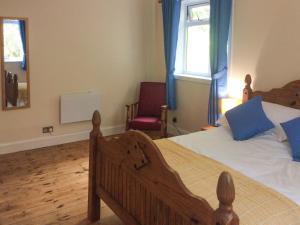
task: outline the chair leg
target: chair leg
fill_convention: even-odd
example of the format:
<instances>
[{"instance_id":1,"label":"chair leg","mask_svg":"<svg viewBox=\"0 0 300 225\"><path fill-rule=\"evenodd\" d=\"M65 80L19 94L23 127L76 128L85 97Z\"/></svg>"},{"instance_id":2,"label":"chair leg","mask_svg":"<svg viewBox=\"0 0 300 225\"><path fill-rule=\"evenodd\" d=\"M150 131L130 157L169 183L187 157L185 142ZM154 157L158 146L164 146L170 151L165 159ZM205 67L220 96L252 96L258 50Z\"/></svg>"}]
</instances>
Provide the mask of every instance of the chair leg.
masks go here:
<instances>
[{"instance_id":1,"label":"chair leg","mask_svg":"<svg viewBox=\"0 0 300 225\"><path fill-rule=\"evenodd\" d=\"M167 106L165 105L166 106L162 106L161 109L161 134L162 138L167 138L168 136L167 131L167 127L168 115Z\"/></svg>"},{"instance_id":2,"label":"chair leg","mask_svg":"<svg viewBox=\"0 0 300 225\"><path fill-rule=\"evenodd\" d=\"M129 129L129 123L130 122L126 121L126 126L125 131L128 131Z\"/></svg>"},{"instance_id":3,"label":"chair leg","mask_svg":"<svg viewBox=\"0 0 300 225\"><path fill-rule=\"evenodd\" d=\"M167 127L166 123L163 123L161 127L161 137L163 138L167 138L168 136L167 131Z\"/></svg>"}]
</instances>

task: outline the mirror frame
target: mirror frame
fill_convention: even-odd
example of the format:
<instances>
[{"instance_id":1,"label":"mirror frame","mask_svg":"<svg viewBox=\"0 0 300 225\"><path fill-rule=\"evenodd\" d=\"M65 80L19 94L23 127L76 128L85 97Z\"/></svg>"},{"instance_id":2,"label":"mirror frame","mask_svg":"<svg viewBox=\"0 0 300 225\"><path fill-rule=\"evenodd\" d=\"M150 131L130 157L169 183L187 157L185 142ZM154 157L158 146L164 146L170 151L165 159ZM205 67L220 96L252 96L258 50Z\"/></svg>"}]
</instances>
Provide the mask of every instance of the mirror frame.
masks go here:
<instances>
[{"instance_id":1,"label":"mirror frame","mask_svg":"<svg viewBox=\"0 0 300 225\"><path fill-rule=\"evenodd\" d=\"M1 77L2 97L2 107L3 111L17 110L22 109L30 108L31 104L30 97L30 71L29 50L29 25L28 18L20 17L12 17L0 16L0 61L1 67L0 65L1 70L0 73ZM6 102L6 96L4 70L5 70L4 65L4 44L3 25L3 21L7 19L8 20L24 20L26 25L25 27L26 35L26 57L27 69L26 74L27 88L27 92L28 100L26 105L20 107L16 106L12 107L7 107Z\"/></svg>"}]
</instances>

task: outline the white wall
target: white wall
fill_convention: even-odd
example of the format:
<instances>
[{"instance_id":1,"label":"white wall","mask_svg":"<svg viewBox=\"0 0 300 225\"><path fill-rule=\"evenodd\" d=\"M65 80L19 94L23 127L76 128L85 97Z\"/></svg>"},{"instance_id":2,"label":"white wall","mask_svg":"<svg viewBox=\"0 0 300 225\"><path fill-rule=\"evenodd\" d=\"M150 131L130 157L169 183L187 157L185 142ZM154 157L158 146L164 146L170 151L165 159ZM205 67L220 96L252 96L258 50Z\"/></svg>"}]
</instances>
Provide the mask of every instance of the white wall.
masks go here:
<instances>
[{"instance_id":1,"label":"white wall","mask_svg":"<svg viewBox=\"0 0 300 225\"><path fill-rule=\"evenodd\" d=\"M42 126L54 125L54 135L62 135L85 131L91 129L91 123L87 122L65 125L59 125L59 96L66 93L94 90L100 92L102 98L101 103L101 108L103 127L112 127L124 124L124 105L133 101L136 97L139 82L145 79L147 74L147 44L150 31L146 29L149 19L147 5L149 0L91 0L87 1L77 0L60 0L44 1L28 0L24 1L12 0L0 0L0 16L17 16L29 18L29 40L31 83L31 108L25 110L7 111L0 111L0 146L12 142L44 137L42 133Z\"/></svg>"},{"instance_id":2,"label":"white wall","mask_svg":"<svg viewBox=\"0 0 300 225\"><path fill-rule=\"evenodd\" d=\"M245 75L249 73L254 77L254 89L267 90L276 87L280 87L293 80L300 79L300 69L299 65L300 55L300 0L294 0L284 1L278 0L234 0L234 9L232 42L231 65L229 77L229 91L231 96L237 97L241 98ZM195 83L179 80L177 83L178 105L179 107L177 111L170 114L178 116L178 126L183 129L193 131L207 123L207 108L209 92L209 86L199 83ZM156 69L156 73L152 78L155 80L164 80L165 75L164 68L161 5L154 0L156 5Z\"/></svg>"}]
</instances>

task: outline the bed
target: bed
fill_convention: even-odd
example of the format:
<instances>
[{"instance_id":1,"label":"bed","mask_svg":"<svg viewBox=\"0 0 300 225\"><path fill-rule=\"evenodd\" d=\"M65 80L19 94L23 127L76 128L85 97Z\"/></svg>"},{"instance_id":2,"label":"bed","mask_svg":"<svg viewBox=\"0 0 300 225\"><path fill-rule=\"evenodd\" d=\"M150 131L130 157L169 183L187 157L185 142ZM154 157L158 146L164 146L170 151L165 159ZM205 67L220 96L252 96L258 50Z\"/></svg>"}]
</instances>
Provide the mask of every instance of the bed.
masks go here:
<instances>
[{"instance_id":1,"label":"bed","mask_svg":"<svg viewBox=\"0 0 300 225\"><path fill-rule=\"evenodd\" d=\"M293 225L300 224L300 179L298 175L300 171L300 163L291 161L288 143L277 143L272 135L267 133L244 142L234 142L228 129L224 127L172 138L153 141L143 133L136 131L130 131L112 138L104 138L100 130L101 118L99 113L95 112L93 118L93 129L90 134L90 144L88 217L89 221L97 221L100 217L100 200L104 201L120 218L125 224L158 225L194 225L198 224L207 225ZM300 81L294 81L281 88L271 90L267 92L253 91L251 87L251 76L247 75L245 80L246 84L243 94L243 101L245 102L258 95L262 96L264 100L293 108L300 109Z\"/></svg>"}]
</instances>

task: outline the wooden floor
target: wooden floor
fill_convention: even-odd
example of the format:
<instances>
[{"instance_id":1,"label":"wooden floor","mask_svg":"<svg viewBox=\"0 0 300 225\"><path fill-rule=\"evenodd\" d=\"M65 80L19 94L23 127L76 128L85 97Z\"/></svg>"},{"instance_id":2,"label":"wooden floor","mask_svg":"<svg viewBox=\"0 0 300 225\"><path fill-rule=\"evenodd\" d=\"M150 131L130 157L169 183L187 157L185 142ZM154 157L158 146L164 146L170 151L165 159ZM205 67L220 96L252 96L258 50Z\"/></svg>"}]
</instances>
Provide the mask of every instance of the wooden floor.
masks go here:
<instances>
[{"instance_id":1,"label":"wooden floor","mask_svg":"<svg viewBox=\"0 0 300 225\"><path fill-rule=\"evenodd\" d=\"M55 225L60 224L65 225L84 225L91 224L86 220L87 202L88 166L88 142L81 142L58 146L0 156L0 225ZM93 224L110 225L120 225L121 223L115 215L110 211L108 207L102 204L101 214L101 221Z\"/></svg>"}]
</instances>

